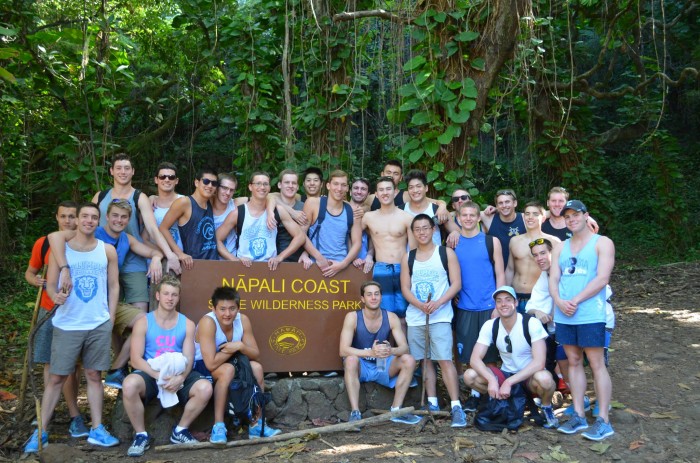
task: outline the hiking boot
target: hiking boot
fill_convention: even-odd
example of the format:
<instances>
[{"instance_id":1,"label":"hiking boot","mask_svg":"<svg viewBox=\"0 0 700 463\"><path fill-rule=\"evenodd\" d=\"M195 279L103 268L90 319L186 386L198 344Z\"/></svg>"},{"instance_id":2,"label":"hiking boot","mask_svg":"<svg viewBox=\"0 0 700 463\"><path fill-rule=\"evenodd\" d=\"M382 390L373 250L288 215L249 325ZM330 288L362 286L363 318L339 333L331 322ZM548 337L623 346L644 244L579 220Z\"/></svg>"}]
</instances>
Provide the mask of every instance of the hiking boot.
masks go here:
<instances>
[{"instance_id":1,"label":"hiking boot","mask_svg":"<svg viewBox=\"0 0 700 463\"><path fill-rule=\"evenodd\" d=\"M359 410L354 410L352 411L351 412L348 421L349 422L358 421L362 419L362 418L361 414Z\"/></svg>"},{"instance_id":2,"label":"hiking boot","mask_svg":"<svg viewBox=\"0 0 700 463\"><path fill-rule=\"evenodd\" d=\"M590 429L582 434L584 438L595 441L600 441L614 434L614 430L610 424L605 422L601 417L598 417L595 422Z\"/></svg>"},{"instance_id":3,"label":"hiking boot","mask_svg":"<svg viewBox=\"0 0 700 463\"><path fill-rule=\"evenodd\" d=\"M592 416L596 418L599 416L599 405L597 400L592 410ZM612 407L609 403L608 410L609 412L612 408Z\"/></svg>"},{"instance_id":4,"label":"hiking boot","mask_svg":"<svg viewBox=\"0 0 700 463\"><path fill-rule=\"evenodd\" d=\"M89 430L85 424L82 415L77 415L71 419L69 427L69 432L72 438L76 438L85 437L89 436Z\"/></svg>"},{"instance_id":5,"label":"hiking boot","mask_svg":"<svg viewBox=\"0 0 700 463\"><path fill-rule=\"evenodd\" d=\"M101 423L97 428L94 428L89 431L88 443L99 446L104 447L111 447L119 445L120 441L115 437L110 434Z\"/></svg>"},{"instance_id":6,"label":"hiking boot","mask_svg":"<svg viewBox=\"0 0 700 463\"><path fill-rule=\"evenodd\" d=\"M114 372L108 373L105 377L104 384L109 387L118 389L122 389L122 384L126 376L123 368L121 368L113 371Z\"/></svg>"},{"instance_id":7,"label":"hiking boot","mask_svg":"<svg viewBox=\"0 0 700 463\"><path fill-rule=\"evenodd\" d=\"M174 426L170 437L170 441L175 444L192 444L200 442L193 437L189 430L185 428L178 432Z\"/></svg>"},{"instance_id":8,"label":"hiking boot","mask_svg":"<svg viewBox=\"0 0 700 463\"><path fill-rule=\"evenodd\" d=\"M462 408L458 406L454 406L451 411L452 416L452 420L451 427L456 428L461 428L467 426L466 416Z\"/></svg>"},{"instance_id":9,"label":"hiking boot","mask_svg":"<svg viewBox=\"0 0 700 463\"><path fill-rule=\"evenodd\" d=\"M214 444L226 444L227 440L227 429L223 423L217 423L213 426L209 441Z\"/></svg>"},{"instance_id":10,"label":"hiking boot","mask_svg":"<svg viewBox=\"0 0 700 463\"><path fill-rule=\"evenodd\" d=\"M24 448L24 453L38 453L39 443L38 441L39 437L39 432L36 428L32 435L27 442ZM49 445L48 438L48 433L43 431L42 432L42 449Z\"/></svg>"},{"instance_id":11,"label":"hiking boot","mask_svg":"<svg viewBox=\"0 0 700 463\"><path fill-rule=\"evenodd\" d=\"M567 434L574 434L579 431L587 429L588 425L585 417L575 415L562 425L557 428L558 431Z\"/></svg>"},{"instance_id":12,"label":"hiking boot","mask_svg":"<svg viewBox=\"0 0 700 463\"><path fill-rule=\"evenodd\" d=\"M540 407L543 413L546 421L543 425L544 428L549 429L557 428L559 425L559 420L555 417L553 409L551 405L550 406L546 406Z\"/></svg>"},{"instance_id":13,"label":"hiking boot","mask_svg":"<svg viewBox=\"0 0 700 463\"><path fill-rule=\"evenodd\" d=\"M464 406L464 411L469 412L475 412L480 404L481 398L482 397L478 397L471 395L467 400Z\"/></svg>"},{"instance_id":14,"label":"hiking boot","mask_svg":"<svg viewBox=\"0 0 700 463\"><path fill-rule=\"evenodd\" d=\"M271 437L276 435L281 434L282 431L271 427L266 423L263 431L261 436L261 429L262 427L261 420L257 420L259 421L253 426L249 426L249 439L257 439L261 437L265 437Z\"/></svg>"},{"instance_id":15,"label":"hiking boot","mask_svg":"<svg viewBox=\"0 0 700 463\"><path fill-rule=\"evenodd\" d=\"M566 416L571 416L575 415L573 402L571 405L564 410L563 415ZM584 412L586 412L590 411L590 400L588 396L584 396Z\"/></svg>"},{"instance_id":16,"label":"hiking boot","mask_svg":"<svg viewBox=\"0 0 700 463\"><path fill-rule=\"evenodd\" d=\"M391 418L392 422L412 425L417 424L421 421L421 418L415 415L411 414L404 414L406 415L396 416Z\"/></svg>"},{"instance_id":17,"label":"hiking boot","mask_svg":"<svg viewBox=\"0 0 700 463\"><path fill-rule=\"evenodd\" d=\"M131 445L127 451L127 455L131 457L138 457L144 455L145 451L149 449L150 447L151 440L150 436L141 434L136 434L134 439Z\"/></svg>"}]
</instances>

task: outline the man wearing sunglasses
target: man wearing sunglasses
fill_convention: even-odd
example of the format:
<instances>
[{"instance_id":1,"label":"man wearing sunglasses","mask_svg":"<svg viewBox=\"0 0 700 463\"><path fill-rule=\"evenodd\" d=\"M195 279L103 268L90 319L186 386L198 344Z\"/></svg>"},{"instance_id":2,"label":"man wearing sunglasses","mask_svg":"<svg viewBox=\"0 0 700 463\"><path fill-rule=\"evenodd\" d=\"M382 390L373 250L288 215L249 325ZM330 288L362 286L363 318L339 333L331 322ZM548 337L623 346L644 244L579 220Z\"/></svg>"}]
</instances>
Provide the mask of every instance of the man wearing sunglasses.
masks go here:
<instances>
[{"instance_id":1,"label":"man wearing sunglasses","mask_svg":"<svg viewBox=\"0 0 700 463\"><path fill-rule=\"evenodd\" d=\"M195 190L190 197L182 197L174 201L168 212L163 219L159 228L173 252L175 252L185 268L189 270L193 268L193 259L199 259L218 260L218 256L213 211L210 201L215 194L219 184L217 174L213 169L205 167L199 170L195 177ZM182 250L178 247L169 230L175 223L178 227L183 246Z\"/></svg>"},{"instance_id":2,"label":"man wearing sunglasses","mask_svg":"<svg viewBox=\"0 0 700 463\"><path fill-rule=\"evenodd\" d=\"M588 215L587 207L580 200L569 200L562 211L567 225L574 235L560 247L553 249L549 283L549 290L555 305L554 320L557 326L557 336L559 343L563 345L569 364L568 370L569 382L575 412L571 419L558 428L562 433L572 434L589 428L584 412L584 396L587 382L583 364L583 353L587 356L592 371L599 407L599 416L594 424L583 436L591 440L601 440L615 434L609 422L608 411L612 393L612 385L604 360L606 309L606 289L615 261L615 246L609 238L595 234L587 227Z\"/></svg>"},{"instance_id":3,"label":"man wearing sunglasses","mask_svg":"<svg viewBox=\"0 0 700 463\"><path fill-rule=\"evenodd\" d=\"M542 401L542 409L546 419L544 428L556 428L559 424L554 415L551 402L555 389L555 383L550 373L545 370L546 349L545 340L548 336L541 323L533 317L527 319L527 327L529 334L529 343L524 331L523 315L516 312L516 294L511 286L501 286L492 294L499 317L488 321L482 327L470 360L470 368L464 374L464 381L466 385L483 393L487 393L493 399L509 399L513 385L520 383L527 391L540 397ZM483 360L489 348L494 343L502 360L501 369L486 365ZM497 338L493 340L494 323L498 323Z\"/></svg>"},{"instance_id":4,"label":"man wearing sunglasses","mask_svg":"<svg viewBox=\"0 0 700 463\"><path fill-rule=\"evenodd\" d=\"M176 171L176 166L169 162L163 162L158 165L156 175L154 179L157 189L157 194L149 197L153 207L153 211L157 226L159 227L172 204L175 200L183 196L174 191L179 182ZM170 229L170 233L180 249L182 249L182 244L177 225L173 225Z\"/></svg>"}]
</instances>

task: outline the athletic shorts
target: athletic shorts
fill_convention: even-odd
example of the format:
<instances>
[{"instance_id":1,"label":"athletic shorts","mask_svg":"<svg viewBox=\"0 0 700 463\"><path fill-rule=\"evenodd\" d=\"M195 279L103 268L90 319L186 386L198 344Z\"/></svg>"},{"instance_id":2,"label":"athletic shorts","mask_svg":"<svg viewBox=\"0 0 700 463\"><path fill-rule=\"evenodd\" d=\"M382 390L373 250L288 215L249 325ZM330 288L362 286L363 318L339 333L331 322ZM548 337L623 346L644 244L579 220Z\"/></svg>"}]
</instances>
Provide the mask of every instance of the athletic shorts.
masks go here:
<instances>
[{"instance_id":1,"label":"athletic shorts","mask_svg":"<svg viewBox=\"0 0 700 463\"><path fill-rule=\"evenodd\" d=\"M158 396L158 387L156 379L155 379L146 373L140 370L135 370L131 373L140 376L144 380L146 388L145 392L144 403L147 403L154 399ZM185 404L189 397L189 393L193 385L199 380L204 379L200 373L195 371L191 371L186 378L181 389L177 393L179 404Z\"/></svg>"},{"instance_id":2,"label":"athletic shorts","mask_svg":"<svg viewBox=\"0 0 700 463\"><path fill-rule=\"evenodd\" d=\"M362 358L359 359L360 363L360 383L373 382L389 388L394 388L395 386L398 375L392 378L389 375L391 363L395 358L395 356L389 356L386 360L386 369L382 372L377 371L376 365L375 361Z\"/></svg>"},{"instance_id":3,"label":"athletic shorts","mask_svg":"<svg viewBox=\"0 0 700 463\"><path fill-rule=\"evenodd\" d=\"M401 318L405 318L408 305L402 294L400 279L400 264L392 264L376 262L374 266L373 279L380 284L382 293L381 308L394 313Z\"/></svg>"},{"instance_id":4,"label":"athletic shorts","mask_svg":"<svg viewBox=\"0 0 700 463\"><path fill-rule=\"evenodd\" d=\"M40 326L35 335L32 357L33 357L33 362L39 364L46 364L50 363L51 355L51 348L53 333L53 325L51 320L48 320ZM49 311L40 308L37 318L37 326L49 315Z\"/></svg>"},{"instance_id":5,"label":"athletic shorts","mask_svg":"<svg viewBox=\"0 0 700 463\"><path fill-rule=\"evenodd\" d=\"M117 306L114 325L113 332L124 339L129 336L131 332L131 328L129 326L137 316L145 315L141 309L132 305L120 302Z\"/></svg>"},{"instance_id":6,"label":"athletic shorts","mask_svg":"<svg viewBox=\"0 0 700 463\"><path fill-rule=\"evenodd\" d=\"M447 322L429 324L430 340L430 345L428 353L428 358L434 360L452 360L452 349L453 343L451 323ZM425 348L425 325L421 326L408 326L408 342L411 355L417 360L424 360Z\"/></svg>"},{"instance_id":7,"label":"athletic shorts","mask_svg":"<svg viewBox=\"0 0 700 463\"><path fill-rule=\"evenodd\" d=\"M531 297L531 294L521 293L517 293L518 303L517 308L516 308L518 313L522 314L526 314L526 306Z\"/></svg>"},{"instance_id":8,"label":"athletic shorts","mask_svg":"<svg viewBox=\"0 0 700 463\"><path fill-rule=\"evenodd\" d=\"M604 359L606 367L610 366L609 365L609 348L611 340L612 331L606 328L605 334L605 338ZM557 343L556 350L556 361L562 361L567 360L567 356L565 350L561 344Z\"/></svg>"},{"instance_id":9,"label":"athletic shorts","mask_svg":"<svg viewBox=\"0 0 700 463\"><path fill-rule=\"evenodd\" d=\"M131 272L129 273L120 273L119 277L121 298L127 303L149 302L148 283L146 275L146 272Z\"/></svg>"},{"instance_id":10,"label":"athletic shorts","mask_svg":"<svg viewBox=\"0 0 700 463\"><path fill-rule=\"evenodd\" d=\"M475 345L478 339L480 329L484 323L490 319L493 309L489 309L481 311L469 311L460 309L455 311L455 328L459 361L463 363L469 363ZM496 363L500 357L495 344L492 344L488 349L483 361L486 363Z\"/></svg>"},{"instance_id":11,"label":"athletic shorts","mask_svg":"<svg viewBox=\"0 0 700 463\"><path fill-rule=\"evenodd\" d=\"M556 339L562 345L571 345L583 348L590 347L606 347L606 331L604 322L596 323L574 325L557 323L556 328Z\"/></svg>"},{"instance_id":12,"label":"athletic shorts","mask_svg":"<svg viewBox=\"0 0 700 463\"><path fill-rule=\"evenodd\" d=\"M68 331L53 327L53 337L51 349L50 373L57 375L70 375L74 370L80 357L84 368L99 371L105 371L109 369L110 365L112 322L108 320L92 330L74 330Z\"/></svg>"}]
</instances>

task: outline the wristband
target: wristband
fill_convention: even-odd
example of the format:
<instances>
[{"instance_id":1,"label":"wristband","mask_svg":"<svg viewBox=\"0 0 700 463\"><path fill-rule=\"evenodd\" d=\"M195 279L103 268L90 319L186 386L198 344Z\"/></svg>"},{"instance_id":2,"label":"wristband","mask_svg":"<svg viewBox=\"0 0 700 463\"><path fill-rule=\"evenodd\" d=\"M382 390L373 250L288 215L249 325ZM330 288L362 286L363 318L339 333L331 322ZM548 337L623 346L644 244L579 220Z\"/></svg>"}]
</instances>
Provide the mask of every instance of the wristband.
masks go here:
<instances>
[{"instance_id":1,"label":"wristband","mask_svg":"<svg viewBox=\"0 0 700 463\"><path fill-rule=\"evenodd\" d=\"M59 271L62 271L64 269L69 269L70 271L70 266L68 265L64 265L59 267Z\"/></svg>"}]
</instances>

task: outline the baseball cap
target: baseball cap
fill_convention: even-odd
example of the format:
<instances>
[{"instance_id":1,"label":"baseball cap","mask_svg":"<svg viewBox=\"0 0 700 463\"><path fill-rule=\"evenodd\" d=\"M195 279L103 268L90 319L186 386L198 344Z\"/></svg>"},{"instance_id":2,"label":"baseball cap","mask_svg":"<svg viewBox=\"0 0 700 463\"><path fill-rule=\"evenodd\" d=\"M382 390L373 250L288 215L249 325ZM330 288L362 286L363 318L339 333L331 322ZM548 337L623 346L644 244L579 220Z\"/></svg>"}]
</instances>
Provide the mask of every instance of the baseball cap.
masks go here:
<instances>
[{"instance_id":1,"label":"baseball cap","mask_svg":"<svg viewBox=\"0 0 700 463\"><path fill-rule=\"evenodd\" d=\"M571 209L578 212L588 212L586 207L584 203L579 200L569 200L566 204L562 210L562 214L565 210Z\"/></svg>"},{"instance_id":2,"label":"baseball cap","mask_svg":"<svg viewBox=\"0 0 700 463\"><path fill-rule=\"evenodd\" d=\"M508 293L510 295L517 301L517 298L515 290L510 286L505 285L498 288L493 292L492 297L495 299L498 294L504 292Z\"/></svg>"}]
</instances>

